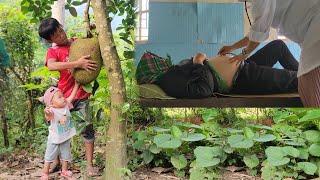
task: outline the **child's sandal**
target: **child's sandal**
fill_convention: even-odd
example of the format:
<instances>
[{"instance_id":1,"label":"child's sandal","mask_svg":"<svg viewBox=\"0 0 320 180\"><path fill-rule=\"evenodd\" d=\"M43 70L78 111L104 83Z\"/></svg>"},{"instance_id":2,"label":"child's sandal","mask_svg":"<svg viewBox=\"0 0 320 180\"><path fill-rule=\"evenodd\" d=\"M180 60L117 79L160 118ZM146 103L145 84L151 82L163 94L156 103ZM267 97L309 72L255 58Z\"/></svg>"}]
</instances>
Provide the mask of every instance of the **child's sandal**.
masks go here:
<instances>
[{"instance_id":1,"label":"child's sandal","mask_svg":"<svg viewBox=\"0 0 320 180\"><path fill-rule=\"evenodd\" d=\"M61 176L69 180L73 180L73 176L72 178L73 173L70 171L61 171Z\"/></svg>"},{"instance_id":2,"label":"child's sandal","mask_svg":"<svg viewBox=\"0 0 320 180\"><path fill-rule=\"evenodd\" d=\"M42 175L40 179L41 180L49 180L49 175L45 173L42 173Z\"/></svg>"}]
</instances>

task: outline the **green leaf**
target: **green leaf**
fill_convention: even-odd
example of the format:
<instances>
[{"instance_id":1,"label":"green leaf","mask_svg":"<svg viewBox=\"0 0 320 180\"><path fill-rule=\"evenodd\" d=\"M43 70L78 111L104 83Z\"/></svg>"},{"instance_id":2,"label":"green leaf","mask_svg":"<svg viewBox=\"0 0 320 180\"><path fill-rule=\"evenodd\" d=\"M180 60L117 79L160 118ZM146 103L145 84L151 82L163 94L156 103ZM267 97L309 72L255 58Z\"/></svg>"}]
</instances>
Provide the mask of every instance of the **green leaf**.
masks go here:
<instances>
[{"instance_id":1,"label":"green leaf","mask_svg":"<svg viewBox=\"0 0 320 180\"><path fill-rule=\"evenodd\" d=\"M282 152L285 154L296 158L299 157L300 153L301 152L297 149L291 146L284 146L286 147L282 147Z\"/></svg>"},{"instance_id":2,"label":"green leaf","mask_svg":"<svg viewBox=\"0 0 320 180\"><path fill-rule=\"evenodd\" d=\"M299 152L300 152L299 157L301 159L305 159L306 161L309 157L309 153L307 148L298 148Z\"/></svg>"},{"instance_id":3,"label":"green leaf","mask_svg":"<svg viewBox=\"0 0 320 180\"><path fill-rule=\"evenodd\" d=\"M177 122L176 125L179 126L188 128L201 129L201 126L187 122Z\"/></svg>"},{"instance_id":4,"label":"green leaf","mask_svg":"<svg viewBox=\"0 0 320 180\"><path fill-rule=\"evenodd\" d=\"M318 109L314 109L316 110L311 110L307 112L307 114L297 121L300 122L306 122L315 120L319 120L320 118L320 110Z\"/></svg>"},{"instance_id":5,"label":"green leaf","mask_svg":"<svg viewBox=\"0 0 320 180\"><path fill-rule=\"evenodd\" d=\"M267 155L267 159L270 164L270 165L275 166L279 166L287 164L290 160L290 159L285 157L286 154L283 151L282 147L269 146L265 151L266 155Z\"/></svg>"},{"instance_id":6,"label":"green leaf","mask_svg":"<svg viewBox=\"0 0 320 180\"><path fill-rule=\"evenodd\" d=\"M148 164L153 160L154 156L150 151L146 150L147 151L144 151L142 155L144 160L145 164Z\"/></svg>"},{"instance_id":7,"label":"green leaf","mask_svg":"<svg viewBox=\"0 0 320 180\"><path fill-rule=\"evenodd\" d=\"M159 148L154 144L153 144L149 147L149 151L153 153L153 154L157 154L161 152L161 149Z\"/></svg>"},{"instance_id":8,"label":"green leaf","mask_svg":"<svg viewBox=\"0 0 320 180\"><path fill-rule=\"evenodd\" d=\"M172 156L171 158L171 162L173 166L179 170L180 170L186 167L187 166L187 162L186 158L182 155L177 155L179 156Z\"/></svg>"},{"instance_id":9,"label":"green leaf","mask_svg":"<svg viewBox=\"0 0 320 180\"><path fill-rule=\"evenodd\" d=\"M250 128L246 127L244 129L244 135L247 139L251 139L256 135L254 133Z\"/></svg>"},{"instance_id":10,"label":"green leaf","mask_svg":"<svg viewBox=\"0 0 320 180\"><path fill-rule=\"evenodd\" d=\"M75 17L77 17L77 12L75 8L74 7L70 7L68 8L71 15Z\"/></svg>"},{"instance_id":11,"label":"green leaf","mask_svg":"<svg viewBox=\"0 0 320 180\"><path fill-rule=\"evenodd\" d=\"M259 164L259 160L256 155L247 155L249 156L245 156L243 159L244 163L245 161L246 166L247 166L251 169L252 169L258 166Z\"/></svg>"},{"instance_id":12,"label":"green leaf","mask_svg":"<svg viewBox=\"0 0 320 180\"><path fill-rule=\"evenodd\" d=\"M82 1L73 1L71 4L75 6L78 6L84 4L84 2Z\"/></svg>"},{"instance_id":13,"label":"green leaf","mask_svg":"<svg viewBox=\"0 0 320 180\"><path fill-rule=\"evenodd\" d=\"M273 166L280 166L288 164L290 161L290 159L286 157L285 157L281 159L268 159L270 158L267 159L269 163Z\"/></svg>"},{"instance_id":14,"label":"green leaf","mask_svg":"<svg viewBox=\"0 0 320 180\"><path fill-rule=\"evenodd\" d=\"M307 140L308 141L312 143L316 143L320 141L320 131L314 130L307 130L309 131L305 131L304 134Z\"/></svg>"},{"instance_id":15,"label":"green leaf","mask_svg":"<svg viewBox=\"0 0 320 180\"><path fill-rule=\"evenodd\" d=\"M194 153L196 157L196 166L199 167L209 167L214 166L220 163L220 159L215 157L221 156L223 152L221 148L219 147L210 147L198 146L194 151Z\"/></svg>"},{"instance_id":16,"label":"green leaf","mask_svg":"<svg viewBox=\"0 0 320 180\"><path fill-rule=\"evenodd\" d=\"M181 141L179 139L175 138L170 134L159 134L154 137L154 142L158 147L168 149L175 149L181 146Z\"/></svg>"},{"instance_id":17,"label":"green leaf","mask_svg":"<svg viewBox=\"0 0 320 180\"><path fill-rule=\"evenodd\" d=\"M158 133L167 132L171 131L169 130L171 129L167 129L159 127L153 127L153 130Z\"/></svg>"},{"instance_id":18,"label":"green leaf","mask_svg":"<svg viewBox=\"0 0 320 180\"><path fill-rule=\"evenodd\" d=\"M173 137L178 138L180 138L182 135L182 131L176 126L172 126L171 128L171 132L173 136Z\"/></svg>"},{"instance_id":19,"label":"green leaf","mask_svg":"<svg viewBox=\"0 0 320 180\"><path fill-rule=\"evenodd\" d=\"M276 139L276 136L275 136L271 134L266 134L262 135L256 138L254 138L255 141L260 142L268 142L272 141Z\"/></svg>"},{"instance_id":20,"label":"green leaf","mask_svg":"<svg viewBox=\"0 0 320 180\"><path fill-rule=\"evenodd\" d=\"M204 122L208 122L212 120L216 120L221 118L221 115L219 110L217 109L209 109L205 111L204 111L202 115L202 117L204 121Z\"/></svg>"},{"instance_id":21,"label":"green leaf","mask_svg":"<svg viewBox=\"0 0 320 180\"><path fill-rule=\"evenodd\" d=\"M87 92L88 93L92 93L93 88L91 83L88 83L90 84L82 85L83 90Z\"/></svg>"},{"instance_id":22,"label":"green leaf","mask_svg":"<svg viewBox=\"0 0 320 180\"><path fill-rule=\"evenodd\" d=\"M317 166L315 164L308 162L298 162L297 164L299 168L303 170L306 174L310 175L314 175L315 174L317 170Z\"/></svg>"},{"instance_id":23,"label":"green leaf","mask_svg":"<svg viewBox=\"0 0 320 180\"><path fill-rule=\"evenodd\" d=\"M190 142L199 141L200 141L206 138L206 136L202 134L198 133L189 133L185 136L183 136L182 135L181 140Z\"/></svg>"},{"instance_id":24,"label":"green leaf","mask_svg":"<svg viewBox=\"0 0 320 180\"><path fill-rule=\"evenodd\" d=\"M313 156L320 157L320 144L313 144L308 148L310 149L308 149L310 154Z\"/></svg>"},{"instance_id":25,"label":"green leaf","mask_svg":"<svg viewBox=\"0 0 320 180\"><path fill-rule=\"evenodd\" d=\"M232 135L228 137L228 143L229 143L231 147L236 148L243 148L247 149L252 147L254 144L253 140L249 139L244 139L246 138L242 135Z\"/></svg>"}]
</instances>

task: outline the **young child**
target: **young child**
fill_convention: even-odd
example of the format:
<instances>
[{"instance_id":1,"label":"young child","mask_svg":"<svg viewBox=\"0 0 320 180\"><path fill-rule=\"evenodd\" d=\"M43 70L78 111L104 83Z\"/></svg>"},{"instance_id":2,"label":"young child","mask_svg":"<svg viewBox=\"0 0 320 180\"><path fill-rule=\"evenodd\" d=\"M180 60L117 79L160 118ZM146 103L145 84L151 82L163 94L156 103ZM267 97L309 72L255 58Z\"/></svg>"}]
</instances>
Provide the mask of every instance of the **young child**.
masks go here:
<instances>
[{"instance_id":1,"label":"young child","mask_svg":"<svg viewBox=\"0 0 320 180\"><path fill-rule=\"evenodd\" d=\"M62 167L61 176L68 179L72 179L72 172L68 170L68 162L71 162L71 154L70 143L71 139L76 133L76 131L71 120L70 109L73 107L71 103L75 96L80 84L76 83L72 90L71 95L66 99L63 94L59 89L55 87L51 87L45 92L44 96L40 98L46 105L46 111L52 111L51 116L45 118L50 121L48 140L45 155L45 163L43 169L43 174L40 180L45 180L49 179L49 171L51 162L54 162L59 155L61 161Z\"/></svg>"}]
</instances>

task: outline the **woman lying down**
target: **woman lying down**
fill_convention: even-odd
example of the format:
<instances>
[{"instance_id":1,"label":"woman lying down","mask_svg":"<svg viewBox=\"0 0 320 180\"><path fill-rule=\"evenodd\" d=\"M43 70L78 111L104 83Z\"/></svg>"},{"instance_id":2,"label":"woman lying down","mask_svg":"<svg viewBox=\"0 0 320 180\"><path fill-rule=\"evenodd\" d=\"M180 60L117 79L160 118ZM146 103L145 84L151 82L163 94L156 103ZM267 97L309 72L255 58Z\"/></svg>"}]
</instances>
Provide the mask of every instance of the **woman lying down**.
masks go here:
<instances>
[{"instance_id":1,"label":"woman lying down","mask_svg":"<svg viewBox=\"0 0 320 180\"><path fill-rule=\"evenodd\" d=\"M246 60L240 63L238 62L230 62L228 56L219 56L207 58L205 54L198 53L190 59L184 60L169 69L156 83L158 85L170 96L178 98L204 98L212 96L214 93L233 94L271 94L297 92L298 83L297 78L298 63L284 42L280 40L276 40L271 42L257 52ZM283 69L271 68L278 62L285 68Z\"/></svg>"}]
</instances>

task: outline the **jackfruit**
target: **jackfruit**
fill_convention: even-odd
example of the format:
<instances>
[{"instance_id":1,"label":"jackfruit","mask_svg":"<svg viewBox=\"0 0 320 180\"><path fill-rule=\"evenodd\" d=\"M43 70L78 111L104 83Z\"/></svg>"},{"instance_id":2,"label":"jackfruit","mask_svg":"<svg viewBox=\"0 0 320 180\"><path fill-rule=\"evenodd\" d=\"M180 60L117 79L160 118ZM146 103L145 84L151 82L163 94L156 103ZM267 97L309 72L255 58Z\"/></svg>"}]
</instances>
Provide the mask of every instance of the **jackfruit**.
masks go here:
<instances>
[{"instance_id":1,"label":"jackfruit","mask_svg":"<svg viewBox=\"0 0 320 180\"><path fill-rule=\"evenodd\" d=\"M78 39L74 41L71 45L69 55L69 62L76 61L79 59L83 56L90 55L90 59L96 62L98 68L94 71L87 71L83 69L79 68L75 68L72 73L73 76L77 82L83 85L87 84L95 80L98 76L100 72L103 60L102 59L99 43L98 39L96 38L87 38L83 39Z\"/></svg>"}]
</instances>

